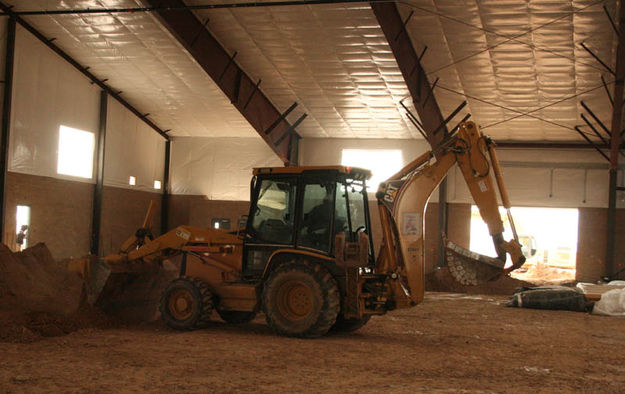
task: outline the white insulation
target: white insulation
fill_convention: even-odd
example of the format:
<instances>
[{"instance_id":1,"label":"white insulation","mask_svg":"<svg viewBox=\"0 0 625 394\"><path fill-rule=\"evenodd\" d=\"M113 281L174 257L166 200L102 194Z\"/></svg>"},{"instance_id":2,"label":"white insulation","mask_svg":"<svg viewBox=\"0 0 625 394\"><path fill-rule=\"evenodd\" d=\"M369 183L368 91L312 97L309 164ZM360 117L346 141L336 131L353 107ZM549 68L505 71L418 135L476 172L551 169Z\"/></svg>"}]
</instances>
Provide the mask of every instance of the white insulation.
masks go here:
<instances>
[{"instance_id":1,"label":"white insulation","mask_svg":"<svg viewBox=\"0 0 625 394\"><path fill-rule=\"evenodd\" d=\"M100 89L79 72L22 28L17 26L14 79L8 171L14 172L94 183L95 177L89 179L57 174L59 131L61 125L91 132L97 135L99 125ZM108 186L124 187L159 193L163 191L154 189L154 180L163 181L165 142L163 138L114 100L109 99L108 106L105 154L104 184ZM132 187L127 183L131 175L136 177L137 183Z\"/></svg>"},{"instance_id":2,"label":"white insulation","mask_svg":"<svg viewBox=\"0 0 625 394\"><path fill-rule=\"evenodd\" d=\"M165 155L165 140L145 123L113 99L108 99L104 179L104 184L108 186L122 187L162 193L162 189L154 189L154 180L163 183ZM133 175L136 179L136 186L129 185L129 177Z\"/></svg>"},{"instance_id":3,"label":"white insulation","mask_svg":"<svg viewBox=\"0 0 625 394\"><path fill-rule=\"evenodd\" d=\"M261 138L192 138L182 137L173 139L172 146L171 169L171 194L202 195L211 200L249 200L249 188L253 168L282 166L282 162L278 158Z\"/></svg>"},{"instance_id":4,"label":"white insulation","mask_svg":"<svg viewBox=\"0 0 625 394\"><path fill-rule=\"evenodd\" d=\"M18 25L16 39L10 140L9 161L8 170L14 172L76 180L86 182L96 182L92 179L67 177L57 174L57 154L59 139L59 127L63 125L85 131L96 132L98 127L99 111L99 89L89 84L88 80L65 61L41 43Z\"/></svg>"}]
</instances>

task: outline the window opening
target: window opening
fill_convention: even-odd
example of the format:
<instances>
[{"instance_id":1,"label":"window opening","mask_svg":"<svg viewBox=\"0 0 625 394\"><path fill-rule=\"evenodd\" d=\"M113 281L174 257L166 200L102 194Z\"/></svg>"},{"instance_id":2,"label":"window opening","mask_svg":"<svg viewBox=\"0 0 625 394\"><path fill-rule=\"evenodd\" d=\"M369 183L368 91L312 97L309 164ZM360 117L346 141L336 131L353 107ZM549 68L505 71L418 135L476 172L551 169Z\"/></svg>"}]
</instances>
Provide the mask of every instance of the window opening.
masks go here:
<instances>
[{"instance_id":1,"label":"window opening","mask_svg":"<svg viewBox=\"0 0 625 394\"><path fill-rule=\"evenodd\" d=\"M93 159L95 138L93 133L65 126L60 126L59 133L58 158L57 165L57 173L60 174L73 176L90 179L93 177Z\"/></svg>"},{"instance_id":2,"label":"window opening","mask_svg":"<svg viewBox=\"0 0 625 394\"><path fill-rule=\"evenodd\" d=\"M230 229L230 219L224 218L213 218L211 221L211 227L217 229L231 230Z\"/></svg>"},{"instance_id":3,"label":"window opening","mask_svg":"<svg viewBox=\"0 0 625 394\"><path fill-rule=\"evenodd\" d=\"M371 170L373 175L367 183L369 191L376 191L380 183L399 171L403 166L403 158L401 150L365 149L342 149L342 155L341 164L345 166L350 166L363 168Z\"/></svg>"}]
</instances>

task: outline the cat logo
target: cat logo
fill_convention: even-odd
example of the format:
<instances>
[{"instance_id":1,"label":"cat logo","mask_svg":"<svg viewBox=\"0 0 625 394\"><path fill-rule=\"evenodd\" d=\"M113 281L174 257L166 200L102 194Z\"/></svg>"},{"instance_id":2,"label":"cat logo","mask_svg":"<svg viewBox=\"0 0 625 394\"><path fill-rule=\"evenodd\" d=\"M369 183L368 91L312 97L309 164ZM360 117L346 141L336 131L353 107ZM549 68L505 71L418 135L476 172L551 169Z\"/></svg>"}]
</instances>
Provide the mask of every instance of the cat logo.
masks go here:
<instances>
[{"instance_id":1,"label":"cat logo","mask_svg":"<svg viewBox=\"0 0 625 394\"><path fill-rule=\"evenodd\" d=\"M397 187L390 185L388 185L386 189L384 197L384 201L389 203L393 203L395 199L398 189Z\"/></svg>"},{"instance_id":2,"label":"cat logo","mask_svg":"<svg viewBox=\"0 0 625 394\"><path fill-rule=\"evenodd\" d=\"M189 240L191 235L189 232L182 229L177 229L176 231L176 235L181 238L185 239L187 241Z\"/></svg>"}]
</instances>

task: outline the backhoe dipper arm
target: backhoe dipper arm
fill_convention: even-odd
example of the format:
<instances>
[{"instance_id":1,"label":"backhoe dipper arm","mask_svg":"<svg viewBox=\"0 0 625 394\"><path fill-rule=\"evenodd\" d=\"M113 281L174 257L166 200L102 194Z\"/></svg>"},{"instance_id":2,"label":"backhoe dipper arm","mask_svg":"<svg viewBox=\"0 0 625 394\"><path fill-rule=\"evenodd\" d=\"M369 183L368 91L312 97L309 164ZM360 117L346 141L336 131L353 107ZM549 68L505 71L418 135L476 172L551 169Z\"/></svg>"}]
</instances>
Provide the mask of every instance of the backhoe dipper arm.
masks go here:
<instances>
[{"instance_id":1,"label":"backhoe dipper arm","mask_svg":"<svg viewBox=\"0 0 625 394\"><path fill-rule=\"evenodd\" d=\"M396 280L390 285L397 307L415 305L424 298L424 216L427 203L432 193L455 163L458 163L467 185L483 219L487 224L494 243L501 266L505 265L506 253L510 254L513 264L509 270L519 267L525 260L521 252L521 245L514 240L507 242L503 239L503 224L498 208L497 198L491 174L491 164L486 156L490 149L492 142L481 134L474 122L466 122L459 127L457 134L449 137L437 148L439 155L433 163L434 153L428 152L418 158L381 185L376 195L382 224L383 236L383 245L376 263L377 272L390 274ZM492 165L505 204L509 207L496 156L491 154Z\"/></svg>"}]
</instances>

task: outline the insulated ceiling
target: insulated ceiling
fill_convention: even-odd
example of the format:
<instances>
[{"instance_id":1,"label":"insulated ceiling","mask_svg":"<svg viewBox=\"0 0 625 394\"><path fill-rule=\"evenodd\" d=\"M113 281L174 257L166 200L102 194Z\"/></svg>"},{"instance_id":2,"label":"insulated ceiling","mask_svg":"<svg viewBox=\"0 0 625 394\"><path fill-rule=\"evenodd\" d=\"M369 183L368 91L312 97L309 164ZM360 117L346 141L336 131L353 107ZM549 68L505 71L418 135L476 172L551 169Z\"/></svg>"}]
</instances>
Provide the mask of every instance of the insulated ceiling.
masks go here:
<instances>
[{"instance_id":1,"label":"insulated ceiling","mask_svg":"<svg viewBox=\"0 0 625 394\"><path fill-rule=\"evenodd\" d=\"M428 47L422 62L431 82L439 78L434 94L445 117L466 98L468 105L452 122L459 120L466 112L497 140L541 141L568 141L581 140L572 126L582 125L580 100L584 100L607 126L611 121L611 108L601 81L602 74L610 85L614 78L580 46L582 42L613 68L615 60L615 35L602 6L615 16L615 1L491 0L414 0L401 2L398 6L405 21L412 12L406 27L417 53ZM382 31L368 3L202 10L194 11L201 21L208 19L207 27L230 53L237 52L236 60L254 80L262 79L261 89L280 111L286 110L294 101L300 104L288 118L292 122L305 111L309 116L297 129L304 138L417 138L418 134L406 118L398 102L408 95L408 90ZM254 136L255 132L213 82L157 20L153 15L145 13L106 15L29 16L25 18L97 75L124 93L124 97L164 129L172 129L172 135L212 136ZM75 2L44 0L15 0L17 11L78 7ZM79 2L80 7L131 7L143 4L130 0L92 0ZM185 0L188 5L221 3L225 1Z\"/></svg>"},{"instance_id":2,"label":"insulated ceiling","mask_svg":"<svg viewBox=\"0 0 625 394\"><path fill-rule=\"evenodd\" d=\"M122 96L140 111L147 114L162 129L171 129L170 136L255 137L257 133L232 105L218 87L182 47L150 13L131 13L133 14L36 16L24 17L27 21L48 37L56 39L55 43L101 79L108 79L107 84L123 92ZM20 0L15 7L15 11L62 9L77 6L76 2L45 0ZM143 4L132 0L80 1L79 7L136 7Z\"/></svg>"},{"instance_id":3,"label":"insulated ceiling","mask_svg":"<svg viewBox=\"0 0 625 394\"><path fill-rule=\"evenodd\" d=\"M582 139L572 127L585 124L579 115L584 111L579 102L583 99L609 128L612 109L602 84L601 75L609 85L615 78L581 46L582 42L614 70L616 43L616 36L603 8L604 4L611 15L615 16L615 1L556 1L548 0L514 1L510 0L454 1L404 1L398 8L405 21L412 10L415 12L407 25L413 44L419 53L426 44L428 49L422 63L431 81L439 77L435 94L444 116L450 112L466 97L470 113L486 132L501 140L557 141ZM590 129L584 125L583 130L590 133ZM531 116L519 116L529 112Z\"/></svg>"}]
</instances>

